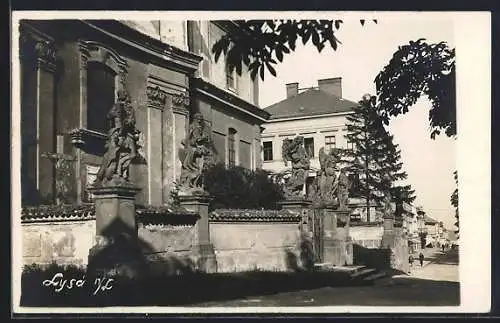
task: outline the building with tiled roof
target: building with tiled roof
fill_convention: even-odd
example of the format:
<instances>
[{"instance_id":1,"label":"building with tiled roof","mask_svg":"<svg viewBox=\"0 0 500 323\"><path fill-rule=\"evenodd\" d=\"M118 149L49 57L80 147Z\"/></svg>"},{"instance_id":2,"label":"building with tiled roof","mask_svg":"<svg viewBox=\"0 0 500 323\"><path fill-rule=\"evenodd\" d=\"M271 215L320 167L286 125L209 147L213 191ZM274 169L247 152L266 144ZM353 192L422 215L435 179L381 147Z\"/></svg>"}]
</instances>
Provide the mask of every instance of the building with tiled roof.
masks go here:
<instances>
[{"instance_id":1,"label":"building with tiled roof","mask_svg":"<svg viewBox=\"0 0 500 323\"><path fill-rule=\"evenodd\" d=\"M314 176L314 171L320 168L318 156L320 148L324 146L326 150L333 148L347 148L349 144L344 137L346 133L346 115L350 114L358 103L343 98L341 77L318 80L318 87L300 89L298 83L286 84L286 98L263 109L270 114L269 120L263 125L264 129L262 133L263 156L263 168L273 172L280 172L288 169L283 162L281 151L283 140L299 135L304 137L306 149L312 157L311 160L312 176Z\"/></svg>"},{"instance_id":2,"label":"building with tiled roof","mask_svg":"<svg viewBox=\"0 0 500 323\"><path fill-rule=\"evenodd\" d=\"M358 104L355 102L343 99L336 95L318 87L306 89L305 91L289 97L266 108L264 110L271 114L270 120L279 120L291 118L299 118L304 117L308 118L313 117L320 117L331 116L332 114L347 113L351 112L353 107Z\"/></svg>"}]
</instances>

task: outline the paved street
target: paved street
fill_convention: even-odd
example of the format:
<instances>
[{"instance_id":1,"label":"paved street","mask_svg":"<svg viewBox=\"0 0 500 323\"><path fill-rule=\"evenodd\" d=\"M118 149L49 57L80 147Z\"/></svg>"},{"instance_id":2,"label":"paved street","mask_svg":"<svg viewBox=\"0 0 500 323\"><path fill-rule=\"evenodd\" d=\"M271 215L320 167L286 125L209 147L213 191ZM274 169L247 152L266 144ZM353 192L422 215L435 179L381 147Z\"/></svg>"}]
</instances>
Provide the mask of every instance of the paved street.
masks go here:
<instances>
[{"instance_id":1,"label":"paved street","mask_svg":"<svg viewBox=\"0 0 500 323\"><path fill-rule=\"evenodd\" d=\"M255 296L243 299L218 302L211 302L200 304L192 304L196 306L222 306L226 307L237 306L334 306L342 305L363 306L450 306L459 305L458 251L441 252L434 249L431 255L427 256L423 267L415 265L410 275L403 275L382 279L369 286L345 287L327 287L323 288L255 297Z\"/></svg>"}]
</instances>

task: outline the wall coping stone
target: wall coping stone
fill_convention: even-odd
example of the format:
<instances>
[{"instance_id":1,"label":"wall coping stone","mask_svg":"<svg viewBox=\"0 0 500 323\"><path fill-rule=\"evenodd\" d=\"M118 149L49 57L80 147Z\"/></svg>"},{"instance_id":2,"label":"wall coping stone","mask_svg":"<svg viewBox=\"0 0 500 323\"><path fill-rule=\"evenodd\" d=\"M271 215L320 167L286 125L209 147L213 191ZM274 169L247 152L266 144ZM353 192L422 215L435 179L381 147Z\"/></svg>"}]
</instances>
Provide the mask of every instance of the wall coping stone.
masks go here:
<instances>
[{"instance_id":1,"label":"wall coping stone","mask_svg":"<svg viewBox=\"0 0 500 323\"><path fill-rule=\"evenodd\" d=\"M95 219L95 207L93 203L86 203L84 204L74 204L52 205L47 205L27 206L22 208L21 215L21 223L44 222L74 221L92 220Z\"/></svg>"},{"instance_id":2,"label":"wall coping stone","mask_svg":"<svg viewBox=\"0 0 500 323\"><path fill-rule=\"evenodd\" d=\"M382 221L369 222L363 221L352 221L351 219L350 224L350 226L353 227L381 227L383 223Z\"/></svg>"},{"instance_id":3,"label":"wall coping stone","mask_svg":"<svg viewBox=\"0 0 500 323\"><path fill-rule=\"evenodd\" d=\"M146 205L148 206L137 206L136 211L138 222L142 224L171 225L194 225L200 217L199 213L189 211L182 207L158 206Z\"/></svg>"},{"instance_id":4,"label":"wall coping stone","mask_svg":"<svg viewBox=\"0 0 500 323\"><path fill-rule=\"evenodd\" d=\"M299 223L302 217L300 214L286 210L265 210L243 209L219 209L212 211L209 215L209 222L255 222L259 223L276 222L295 223Z\"/></svg>"},{"instance_id":5,"label":"wall coping stone","mask_svg":"<svg viewBox=\"0 0 500 323\"><path fill-rule=\"evenodd\" d=\"M96 220L95 203L84 203L82 204L43 205L28 206L23 207L21 213L21 223L47 222L76 221ZM138 220L142 223L173 224L194 224L200 216L196 213L190 212L181 207L157 206L145 205L136 205L136 212Z\"/></svg>"}]
</instances>

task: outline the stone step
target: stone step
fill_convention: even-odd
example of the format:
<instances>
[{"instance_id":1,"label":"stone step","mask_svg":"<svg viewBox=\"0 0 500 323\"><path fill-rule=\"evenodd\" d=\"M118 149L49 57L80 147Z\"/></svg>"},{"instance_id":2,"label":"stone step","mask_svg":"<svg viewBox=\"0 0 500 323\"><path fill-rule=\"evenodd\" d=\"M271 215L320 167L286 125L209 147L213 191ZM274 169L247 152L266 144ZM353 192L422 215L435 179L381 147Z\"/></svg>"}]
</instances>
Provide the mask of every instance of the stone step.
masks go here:
<instances>
[{"instance_id":1,"label":"stone step","mask_svg":"<svg viewBox=\"0 0 500 323\"><path fill-rule=\"evenodd\" d=\"M363 279L368 275L375 273L377 270L373 268L363 268L363 269L356 272L352 274L351 275L352 278L363 277Z\"/></svg>"},{"instance_id":2,"label":"stone step","mask_svg":"<svg viewBox=\"0 0 500 323\"><path fill-rule=\"evenodd\" d=\"M377 272L363 278L364 281L374 281L380 279L381 279L388 276L386 272L382 271L381 272Z\"/></svg>"},{"instance_id":3,"label":"stone step","mask_svg":"<svg viewBox=\"0 0 500 323\"><path fill-rule=\"evenodd\" d=\"M361 270L367 266L337 266L331 263L317 263L314 265L314 269L318 271L329 271L342 272L352 274L357 272Z\"/></svg>"}]
</instances>

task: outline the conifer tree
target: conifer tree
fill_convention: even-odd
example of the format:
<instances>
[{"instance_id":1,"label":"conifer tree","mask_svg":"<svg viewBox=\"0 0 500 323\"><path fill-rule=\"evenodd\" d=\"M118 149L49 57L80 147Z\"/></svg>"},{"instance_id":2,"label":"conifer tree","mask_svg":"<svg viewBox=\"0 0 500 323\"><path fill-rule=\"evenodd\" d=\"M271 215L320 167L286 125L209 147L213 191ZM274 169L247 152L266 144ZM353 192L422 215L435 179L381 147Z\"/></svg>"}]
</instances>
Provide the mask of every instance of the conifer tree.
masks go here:
<instances>
[{"instance_id":1,"label":"conifer tree","mask_svg":"<svg viewBox=\"0 0 500 323\"><path fill-rule=\"evenodd\" d=\"M382 121L374 107L376 98L372 96L368 102L361 102L358 106L354 107L354 113L347 116L347 132L346 137L348 141L353 144L353 150L345 150L343 161L346 165L347 171L356 177L357 187L357 192L353 192L354 196L361 197L366 199L367 221L370 221L370 205L371 201L380 202L382 198L378 193L383 190L383 182L380 171L379 161L383 156L383 134L384 130Z\"/></svg>"},{"instance_id":2,"label":"conifer tree","mask_svg":"<svg viewBox=\"0 0 500 323\"><path fill-rule=\"evenodd\" d=\"M370 201L380 204L385 194L391 194L391 200L400 208L404 202L411 204L415 198L414 193L410 185L397 185L398 182L407 178L407 174L403 169L403 164L401 160L401 152L398 146L383 125L382 119L375 108L375 97L371 97L369 103L360 102L360 105L354 108L354 113L346 117L348 131L346 137L349 142L354 144L355 149L345 151L343 160L346 164L349 172L356 175L356 190L352 196L366 198L367 221L370 221Z\"/></svg>"},{"instance_id":3,"label":"conifer tree","mask_svg":"<svg viewBox=\"0 0 500 323\"><path fill-rule=\"evenodd\" d=\"M380 160L381 168L387 178L387 183L384 183L391 195L392 201L400 208L404 202L410 204L415 200L416 196L414 195L415 191L411 187L411 185L405 185L397 184L401 181L407 179L408 175L403 169L403 164L401 160L401 151L398 145L394 143L394 136L385 131L384 144L383 151L385 152L385 156Z\"/></svg>"}]
</instances>

